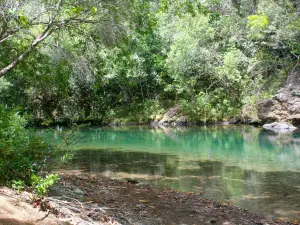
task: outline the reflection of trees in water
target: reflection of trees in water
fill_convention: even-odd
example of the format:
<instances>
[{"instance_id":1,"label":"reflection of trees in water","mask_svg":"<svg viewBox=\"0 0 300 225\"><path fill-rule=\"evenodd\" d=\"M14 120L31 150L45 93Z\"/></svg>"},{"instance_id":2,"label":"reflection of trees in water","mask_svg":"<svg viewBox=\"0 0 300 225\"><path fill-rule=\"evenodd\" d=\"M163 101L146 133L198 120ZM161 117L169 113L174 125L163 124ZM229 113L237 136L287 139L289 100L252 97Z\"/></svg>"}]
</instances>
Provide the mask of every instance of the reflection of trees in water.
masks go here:
<instances>
[{"instance_id":1,"label":"reflection of trees in water","mask_svg":"<svg viewBox=\"0 0 300 225\"><path fill-rule=\"evenodd\" d=\"M187 128L187 127L172 128L146 127L130 127L102 128L82 131L86 139L80 143L80 149L91 149L110 148L121 149L138 152L147 152L165 154L173 154L185 158L191 158L205 160L219 160L229 165L237 165L244 168L260 170L262 171L269 170L287 170L300 169L300 163L296 162L295 158L300 155L300 144L298 136L293 134L286 136L280 136L272 134L250 126L238 126L231 125L227 126L218 126L196 127ZM295 165L288 164L288 160L295 161Z\"/></svg>"},{"instance_id":2,"label":"reflection of trees in water","mask_svg":"<svg viewBox=\"0 0 300 225\"><path fill-rule=\"evenodd\" d=\"M109 130L96 133L86 133L93 145L100 142L111 143L117 142L124 149L130 149L130 145L135 147L134 151L118 151L114 148L96 151L92 150L83 150L77 151L72 163L71 169L82 169L88 172L101 172L108 170L116 173L123 172L125 177L131 174L148 174L151 179L157 175L178 178L177 180L165 179L161 177L157 180L148 181L164 187L170 187L185 191L199 191L207 197L222 201L229 200L244 207L261 212L271 213L279 208L289 211L299 208L300 188L300 178L299 173L293 172L287 170L300 170L300 163L297 157L299 153L299 133L285 136L266 132L249 126L214 126L210 127L175 129L170 128L166 130L158 129L117 129L117 132Z\"/></svg>"},{"instance_id":3,"label":"reflection of trees in water","mask_svg":"<svg viewBox=\"0 0 300 225\"><path fill-rule=\"evenodd\" d=\"M205 197L212 198L219 201L225 201L227 200L256 212L272 214L278 209L282 209L282 211L292 218L296 216L294 213L300 206L299 197L300 199L300 178L299 173L295 172L282 171L280 172L259 172L252 170L244 170L239 167L233 166L226 166L225 164L218 162L212 162L208 161L204 162L199 161L199 169L197 171L184 171L188 174L198 174L199 177L204 177L205 182L199 182L195 179L189 190L194 190L193 186L201 187L201 190Z\"/></svg>"},{"instance_id":4,"label":"reflection of trees in water","mask_svg":"<svg viewBox=\"0 0 300 225\"><path fill-rule=\"evenodd\" d=\"M144 152L132 152L109 150L111 149L105 150L83 150L77 151L74 158L71 163L70 169L74 169L74 168L83 170L83 172L104 172L108 170L115 172L123 172L135 174L148 174L166 176L174 176L176 173L178 165L178 157L174 156L159 154L155 154Z\"/></svg>"}]
</instances>

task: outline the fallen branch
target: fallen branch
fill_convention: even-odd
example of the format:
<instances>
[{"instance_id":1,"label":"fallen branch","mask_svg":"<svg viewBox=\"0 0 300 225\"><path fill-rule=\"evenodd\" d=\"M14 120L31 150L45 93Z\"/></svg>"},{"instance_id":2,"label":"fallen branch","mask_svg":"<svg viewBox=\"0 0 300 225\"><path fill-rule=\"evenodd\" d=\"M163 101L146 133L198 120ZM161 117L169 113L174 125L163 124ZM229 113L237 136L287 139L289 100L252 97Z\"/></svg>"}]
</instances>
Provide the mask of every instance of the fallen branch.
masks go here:
<instances>
[{"instance_id":1,"label":"fallen branch","mask_svg":"<svg viewBox=\"0 0 300 225\"><path fill-rule=\"evenodd\" d=\"M37 222L41 221L48 217L51 212L52 211L48 210L47 214L40 219L37 220Z\"/></svg>"}]
</instances>

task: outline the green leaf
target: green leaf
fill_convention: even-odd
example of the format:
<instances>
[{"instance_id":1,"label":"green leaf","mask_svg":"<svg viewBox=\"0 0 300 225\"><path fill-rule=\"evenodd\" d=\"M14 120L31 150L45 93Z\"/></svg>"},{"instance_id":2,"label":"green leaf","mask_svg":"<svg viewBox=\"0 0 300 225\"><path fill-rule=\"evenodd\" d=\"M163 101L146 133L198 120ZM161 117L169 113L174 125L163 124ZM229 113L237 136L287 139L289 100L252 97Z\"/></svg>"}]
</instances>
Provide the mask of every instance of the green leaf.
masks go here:
<instances>
[{"instance_id":1,"label":"green leaf","mask_svg":"<svg viewBox=\"0 0 300 225\"><path fill-rule=\"evenodd\" d=\"M22 26L27 27L29 26L29 22L28 21L27 16L24 15L24 12L20 12L18 19L19 19L19 22Z\"/></svg>"},{"instance_id":2,"label":"green leaf","mask_svg":"<svg viewBox=\"0 0 300 225\"><path fill-rule=\"evenodd\" d=\"M92 14L95 15L97 14L97 7L93 6L91 9Z\"/></svg>"}]
</instances>

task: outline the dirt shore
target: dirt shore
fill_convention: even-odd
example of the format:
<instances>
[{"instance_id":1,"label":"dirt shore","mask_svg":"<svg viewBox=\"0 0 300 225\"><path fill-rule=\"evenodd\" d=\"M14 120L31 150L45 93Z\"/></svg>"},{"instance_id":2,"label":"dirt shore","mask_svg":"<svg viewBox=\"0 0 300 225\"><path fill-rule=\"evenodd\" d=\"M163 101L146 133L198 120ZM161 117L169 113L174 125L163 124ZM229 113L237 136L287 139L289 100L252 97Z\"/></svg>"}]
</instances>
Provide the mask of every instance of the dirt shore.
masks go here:
<instances>
[{"instance_id":1,"label":"dirt shore","mask_svg":"<svg viewBox=\"0 0 300 225\"><path fill-rule=\"evenodd\" d=\"M47 212L41 211L38 207L34 208L33 205L28 203L29 199L28 200L28 195L24 194L20 195L10 189L4 187L0 187L0 225L33 225L37 224L42 225L62 225L67 224L52 214L47 215Z\"/></svg>"},{"instance_id":2,"label":"dirt shore","mask_svg":"<svg viewBox=\"0 0 300 225\"><path fill-rule=\"evenodd\" d=\"M43 212L24 201L24 199L17 197L8 189L0 188L0 225L14 225L18 224L25 225L43 224L57 225L76 224L81 225L104 224L124 224L155 225L196 224L203 225L207 224L230 225L271 225L298 224L297 221L290 222L286 221L275 221L253 213L235 206L224 203L220 203L210 200L204 199L199 195L191 193L177 192L170 189L159 189L137 184L133 179L127 182L109 179L104 177L83 175L65 175L61 176L60 182L52 187L48 197L43 200L46 205L46 212Z\"/></svg>"},{"instance_id":3,"label":"dirt shore","mask_svg":"<svg viewBox=\"0 0 300 225\"><path fill-rule=\"evenodd\" d=\"M179 192L169 189L164 189L152 188L146 185L140 185L131 180L127 182L109 179L104 177L83 175L64 175L58 185L54 186L50 195L55 196L74 198L82 201L96 203L105 210L106 214L122 224L137 224L148 225L164 224L169 225L174 224L210 224L231 225L246 224L244 225L259 224L289 224L284 221L274 221L259 215L254 214L238 207L201 198L201 196L196 194ZM101 214L93 212L88 215L92 220L97 221L97 215L101 218Z\"/></svg>"}]
</instances>

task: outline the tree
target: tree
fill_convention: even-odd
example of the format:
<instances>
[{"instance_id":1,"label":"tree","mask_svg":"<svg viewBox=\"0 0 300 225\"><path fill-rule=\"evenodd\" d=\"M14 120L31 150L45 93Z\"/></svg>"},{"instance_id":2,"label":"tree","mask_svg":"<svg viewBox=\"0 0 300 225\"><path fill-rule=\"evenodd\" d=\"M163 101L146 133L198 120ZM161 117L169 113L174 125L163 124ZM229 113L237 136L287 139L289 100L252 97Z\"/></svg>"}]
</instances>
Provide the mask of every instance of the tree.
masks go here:
<instances>
[{"instance_id":1,"label":"tree","mask_svg":"<svg viewBox=\"0 0 300 225\"><path fill-rule=\"evenodd\" d=\"M26 43L17 53L12 52L6 52L6 54L14 53L15 57L8 62L0 71L0 77L2 77L17 65L28 57L38 45L50 36L64 29L67 30L74 28L82 24L99 23L103 14L107 11L103 10L105 6L109 7L111 5L101 1L94 0L80 1L68 1L60 0L34 1L26 0L22 1L6 0L0 4L0 26L0 44L15 44L14 42L21 43L19 42Z\"/></svg>"},{"instance_id":2,"label":"tree","mask_svg":"<svg viewBox=\"0 0 300 225\"><path fill-rule=\"evenodd\" d=\"M9 107L31 114L35 121L48 123L55 122L97 120L132 114L137 111L144 115L149 105L159 106L161 111L170 106L185 103L187 115L195 109L194 114L197 120L204 114L204 120L217 120L228 119L238 115L244 104L249 102L249 98L258 99L275 91L284 80L288 72L299 66L300 52L299 39L300 35L299 4L297 0L274 1L262 0L160 0L113 0L3 0L0 4L0 69L0 78L13 69L5 79L0 80L0 101Z\"/></svg>"}]
</instances>

